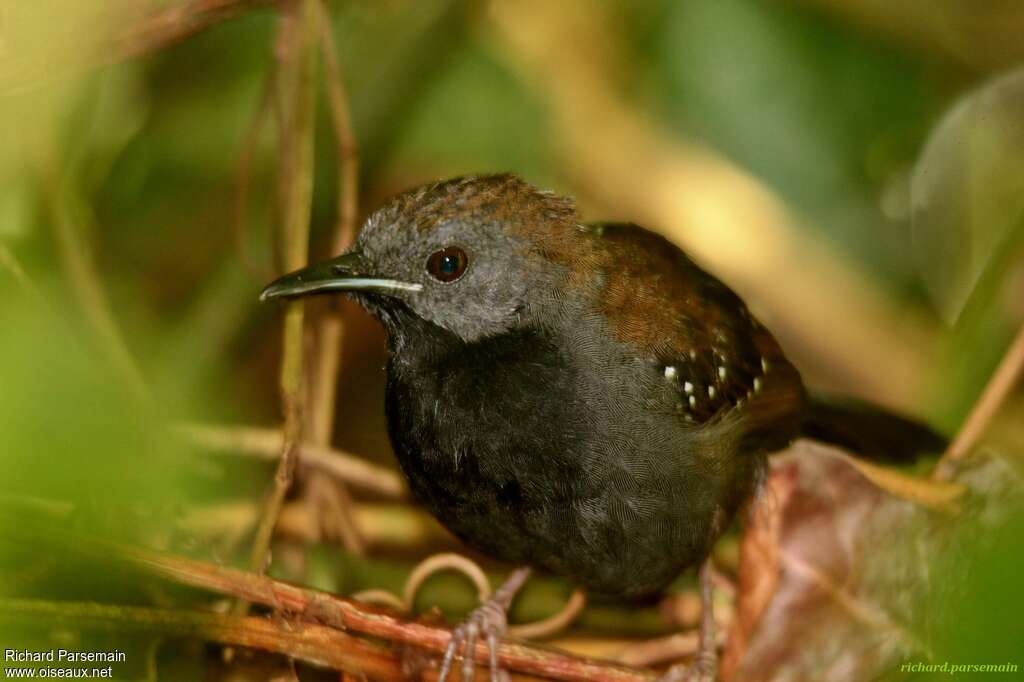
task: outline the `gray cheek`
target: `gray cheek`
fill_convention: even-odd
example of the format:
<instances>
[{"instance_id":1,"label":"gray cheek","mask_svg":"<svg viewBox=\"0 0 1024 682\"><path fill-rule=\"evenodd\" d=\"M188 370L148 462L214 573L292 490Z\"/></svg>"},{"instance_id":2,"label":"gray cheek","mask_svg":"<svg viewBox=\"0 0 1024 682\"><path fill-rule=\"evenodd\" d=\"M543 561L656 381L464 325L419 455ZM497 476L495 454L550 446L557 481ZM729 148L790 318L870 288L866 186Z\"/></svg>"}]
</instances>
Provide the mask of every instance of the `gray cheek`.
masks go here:
<instances>
[{"instance_id":1,"label":"gray cheek","mask_svg":"<svg viewBox=\"0 0 1024 682\"><path fill-rule=\"evenodd\" d=\"M466 342L470 342L507 331L516 325L518 318L517 312L522 306L526 291L525 282L510 277L505 273L475 272L467 275L465 279L449 285L431 285L419 294L416 308L420 316L454 333Z\"/></svg>"}]
</instances>

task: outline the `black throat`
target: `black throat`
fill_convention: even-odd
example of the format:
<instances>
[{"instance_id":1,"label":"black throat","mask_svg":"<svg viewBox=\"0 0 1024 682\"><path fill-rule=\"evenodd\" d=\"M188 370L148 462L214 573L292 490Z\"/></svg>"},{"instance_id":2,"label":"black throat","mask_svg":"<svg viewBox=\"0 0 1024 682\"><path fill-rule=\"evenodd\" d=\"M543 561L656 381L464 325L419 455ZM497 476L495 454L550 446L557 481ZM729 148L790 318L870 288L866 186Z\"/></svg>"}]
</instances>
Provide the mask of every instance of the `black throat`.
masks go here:
<instances>
[{"instance_id":1,"label":"black throat","mask_svg":"<svg viewBox=\"0 0 1024 682\"><path fill-rule=\"evenodd\" d=\"M395 453L415 495L456 535L481 550L513 562L537 561L539 555L554 553L546 545L559 535L543 538L524 536L522 528L531 526L521 517L561 501L568 508L574 495L571 482L583 479L572 456L572 428L551 429L551 424L572 425L578 409L572 369L546 330L526 327L468 343L447 331L414 317L409 311L392 310L388 321L390 350L386 404L389 433ZM524 481L537 481L537 486L524 485Z\"/></svg>"}]
</instances>

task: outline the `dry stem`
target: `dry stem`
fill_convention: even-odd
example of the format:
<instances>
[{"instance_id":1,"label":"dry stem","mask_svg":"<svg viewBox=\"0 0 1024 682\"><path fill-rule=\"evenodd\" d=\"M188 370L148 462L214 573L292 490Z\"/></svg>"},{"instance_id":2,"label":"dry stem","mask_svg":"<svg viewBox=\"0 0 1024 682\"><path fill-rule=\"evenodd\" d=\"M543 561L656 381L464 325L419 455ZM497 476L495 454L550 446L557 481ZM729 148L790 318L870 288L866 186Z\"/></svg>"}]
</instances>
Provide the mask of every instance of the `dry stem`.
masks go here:
<instances>
[{"instance_id":1,"label":"dry stem","mask_svg":"<svg viewBox=\"0 0 1024 682\"><path fill-rule=\"evenodd\" d=\"M45 624L73 622L80 627L133 633L149 632L172 636L195 637L210 641L259 649L281 654L313 665L324 666L377 680L398 682L405 679L399 658L389 650L329 627L312 623L304 623L297 627L289 627L265 617L225 615L194 611L119 606L91 603L15 599L0 601L0 622L5 620L19 627L35 621Z\"/></svg>"},{"instance_id":2,"label":"dry stem","mask_svg":"<svg viewBox=\"0 0 1024 682\"><path fill-rule=\"evenodd\" d=\"M389 499L408 499L408 492L402 477L390 469L373 464L348 452L305 442L300 445L301 462L354 486ZM182 432L195 443L227 453L252 456L271 460L279 458L282 452L283 436L281 430L254 427L213 425L209 424L189 424L181 427Z\"/></svg>"},{"instance_id":3,"label":"dry stem","mask_svg":"<svg viewBox=\"0 0 1024 682\"><path fill-rule=\"evenodd\" d=\"M321 3L316 3L320 28L319 37L323 53L325 89L337 144L338 168L338 203L336 227L332 238L330 255L335 255L347 249L354 241L358 193L358 155L345 86L328 15ZM332 306L324 312L319 325L319 342L312 369L311 409L309 414L310 440L321 447L330 445L332 437L344 326L338 310ZM328 479L319 472L314 472L308 482L307 494L309 502L324 520L322 526L335 529L347 551L360 556L365 550L365 542L351 510L353 501L342 481Z\"/></svg>"},{"instance_id":4,"label":"dry stem","mask_svg":"<svg viewBox=\"0 0 1024 682\"><path fill-rule=\"evenodd\" d=\"M933 478L937 480L948 480L955 472L955 463L962 459L978 442L984 431L1024 372L1024 326L1022 326L955 438L950 444L933 473Z\"/></svg>"},{"instance_id":5,"label":"dry stem","mask_svg":"<svg viewBox=\"0 0 1024 682\"><path fill-rule=\"evenodd\" d=\"M318 5L321 12L320 22L325 72L325 87L337 144L338 164L338 193L337 221L330 248L330 255L336 255L351 247L355 237L358 200L358 179L359 169L357 145L352 125L347 95L330 23L322 7ZM321 338L317 366L319 370L312 422L313 442L322 445L330 444L333 422L336 387L343 330L342 322L337 315L326 314L322 323Z\"/></svg>"},{"instance_id":6,"label":"dry stem","mask_svg":"<svg viewBox=\"0 0 1024 682\"><path fill-rule=\"evenodd\" d=\"M403 552L435 550L441 547L457 547L457 540L445 531L438 521L421 509L405 504L378 504L356 503L353 508L361 528L363 528L370 547L385 548ZM261 509L255 501L238 501L198 507L182 517L182 528L206 536L230 536L242 529L251 529L255 524ZM319 537L316 526L316 520L302 501L283 504L275 534L304 543L316 543Z\"/></svg>"},{"instance_id":7,"label":"dry stem","mask_svg":"<svg viewBox=\"0 0 1024 682\"><path fill-rule=\"evenodd\" d=\"M491 596L492 590L489 580L478 564L467 557L456 553L441 553L430 556L419 563L410 573L404 586L402 599L405 611L411 611L414 605L416 596L421 586L433 575L443 570L454 570L460 572L472 581L477 590L478 601L482 602Z\"/></svg>"},{"instance_id":8,"label":"dry stem","mask_svg":"<svg viewBox=\"0 0 1024 682\"><path fill-rule=\"evenodd\" d=\"M581 589L575 589L567 602L561 610L542 620L511 626L508 631L511 636L526 639L540 639L550 637L568 628L582 612L586 605L586 592Z\"/></svg>"},{"instance_id":9,"label":"dry stem","mask_svg":"<svg viewBox=\"0 0 1024 682\"><path fill-rule=\"evenodd\" d=\"M285 199L284 239L284 262L286 269L300 268L307 262L309 226L313 184L313 158L315 83L317 52L315 39L317 16L315 0L305 0L282 9L280 34L282 97L286 98L287 125L282 132L281 146L282 192ZM301 301L288 303L285 314L280 384L284 415L282 456L278 464L273 486L265 506L251 551L249 565L253 571L262 572L266 566L272 534L285 498L294 478L303 425L303 343L304 307Z\"/></svg>"}]
</instances>

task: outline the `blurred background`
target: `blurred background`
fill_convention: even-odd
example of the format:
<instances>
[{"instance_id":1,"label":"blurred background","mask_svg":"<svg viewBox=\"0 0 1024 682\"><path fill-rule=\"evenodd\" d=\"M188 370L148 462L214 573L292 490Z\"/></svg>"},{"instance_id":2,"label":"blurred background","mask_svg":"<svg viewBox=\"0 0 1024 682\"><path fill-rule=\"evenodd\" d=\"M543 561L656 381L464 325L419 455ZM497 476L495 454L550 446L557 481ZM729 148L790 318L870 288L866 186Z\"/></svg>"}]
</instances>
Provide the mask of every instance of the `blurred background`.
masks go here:
<instances>
[{"instance_id":1,"label":"blurred background","mask_svg":"<svg viewBox=\"0 0 1024 682\"><path fill-rule=\"evenodd\" d=\"M0 496L8 529L25 519L244 567L281 448L281 362L289 347L305 360L283 383L303 403L304 449L274 537L269 574L347 595L370 589L401 593L412 566L434 552L460 547L406 498L387 441L382 410L384 345L379 325L344 300L308 303L301 334L282 332L282 309L257 304L260 287L291 265L337 253L366 215L389 196L422 182L466 173L512 171L537 185L574 196L587 219L627 219L663 233L737 290L776 334L811 386L863 397L955 433L1024 321L1024 41L1024 5L1015 1L891 0L377 1L223 0L0 2ZM0 597L169 606L212 602L139 577L113 579L109 566L78 563L10 536L0 539ZM683 577L672 608L591 605L563 640L578 651L604 656L693 623L691 578ZM132 651L123 679L265 679L282 661L253 654L227 662L196 643L119 634L119 647ZM1021 563L1019 536L1008 532L984 581L990 598L968 622L978 642L1021 641L988 611ZM417 612L438 604L451 619L472 609L477 593L462 576L446 573L430 579L414 600ZM1003 455L1024 453L1024 400L1017 390L994 419L984 446ZM572 586L545 577L533 583L512 617L530 621L561 609ZM26 633L8 610L2 640L95 642L68 624ZM1004 649L958 649L962 662L1003 662ZM726 574L739 560L735 533L717 550ZM495 575L505 569L476 556Z\"/></svg>"}]
</instances>

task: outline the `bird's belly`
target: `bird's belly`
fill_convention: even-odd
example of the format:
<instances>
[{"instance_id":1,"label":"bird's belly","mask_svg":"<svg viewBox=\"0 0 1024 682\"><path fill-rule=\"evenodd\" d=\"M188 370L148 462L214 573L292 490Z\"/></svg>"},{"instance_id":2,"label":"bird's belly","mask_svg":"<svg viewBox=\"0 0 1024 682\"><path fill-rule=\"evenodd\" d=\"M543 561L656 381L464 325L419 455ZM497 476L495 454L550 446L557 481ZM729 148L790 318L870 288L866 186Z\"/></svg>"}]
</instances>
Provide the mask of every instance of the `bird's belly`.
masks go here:
<instances>
[{"instance_id":1,"label":"bird's belly","mask_svg":"<svg viewBox=\"0 0 1024 682\"><path fill-rule=\"evenodd\" d=\"M547 495L519 495L525 486L536 485L535 480L493 480L475 475L466 476L454 467L446 471L431 470L409 475L413 490L447 528L472 547L511 563L535 565L568 577L599 593L634 596L660 591L684 569L700 560L708 549L706 542L715 512L713 506L686 504L658 487L632 486L629 494L624 496L621 485L612 481L591 488L589 493L566 496L552 486ZM686 514L675 512L671 506L673 500ZM466 454L461 466L471 468ZM551 471L552 480L561 472Z\"/></svg>"},{"instance_id":2,"label":"bird's belly","mask_svg":"<svg viewBox=\"0 0 1024 682\"><path fill-rule=\"evenodd\" d=\"M621 357L616 371L580 365L579 358L566 359L563 348L536 336L500 339L467 347L444 357L389 365L386 406L391 442L413 492L440 521L468 544L507 562L535 565L568 577L597 592L638 596L658 591L684 569L700 561L734 509L721 509L727 480L736 478L686 424L674 414L674 401L661 405L644 377L647 365ZM619 357L610 349L597 355L602 358Z\"/></svg>"},{"instance_id":3,"label":"bird's belly","mask_svg":"<svg viewBox=\"0 0 1024 682\"><path fill-rule=\"evenodd\" d=\"M568 577L596 592L629 596L649 594L663 588L684 569L701 560L708 550L709 528L719 513L712 487L684 465L688 455L673 444L630 432L609 435L589 425L585 434L557 414L548 414L542 429L527 415L498 420L493 415L509 415L513 406L503 410L492 404L486 412L463 420L435 419L433 409L410 411L408 401L399 406L389 390L389 423L393 444L413 493L442 523L467 544L510 563L535 565Z\"/></svg>"}]
</instances>

